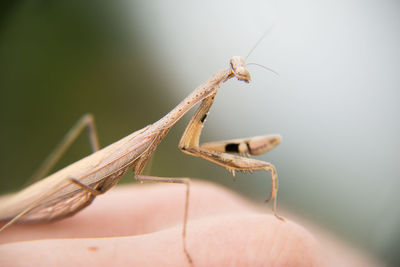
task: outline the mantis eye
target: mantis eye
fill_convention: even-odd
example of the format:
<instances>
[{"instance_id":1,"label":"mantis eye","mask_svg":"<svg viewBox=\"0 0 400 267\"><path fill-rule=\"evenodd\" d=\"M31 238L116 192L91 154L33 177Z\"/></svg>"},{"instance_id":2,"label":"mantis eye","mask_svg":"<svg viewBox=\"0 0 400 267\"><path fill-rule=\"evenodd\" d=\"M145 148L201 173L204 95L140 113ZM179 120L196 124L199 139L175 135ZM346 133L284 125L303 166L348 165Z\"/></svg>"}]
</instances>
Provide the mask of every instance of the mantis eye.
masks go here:
<instances>
[{"instance_id":1,"label":"mantis eye","mask_svg":"<svg viewBox=\"0 0 400 267\"><path fill-rule=\"evenodd\" d=\"M245 68L245 62L243 58L238 56L236 56L231 58L230 63L232 71L232 72L237 78L238 79L244 81L248 83L250 82L251 78L249 71Z\"/></svg>"}]
</instances>

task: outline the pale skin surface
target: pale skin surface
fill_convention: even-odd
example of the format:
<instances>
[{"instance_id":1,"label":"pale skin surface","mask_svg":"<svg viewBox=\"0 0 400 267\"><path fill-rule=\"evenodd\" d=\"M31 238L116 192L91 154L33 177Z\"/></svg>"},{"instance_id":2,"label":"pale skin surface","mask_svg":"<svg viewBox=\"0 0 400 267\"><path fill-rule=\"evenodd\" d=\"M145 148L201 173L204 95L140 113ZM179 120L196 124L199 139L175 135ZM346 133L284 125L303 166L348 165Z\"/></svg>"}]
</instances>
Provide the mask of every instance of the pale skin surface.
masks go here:
<instances>
[{"instance_id":1,"label":"pale skin surface","mask_svg":"<svg viewBox=\"0 0 400 267\"><path fill-rule=\"evenodd\" d=\"M107 194L97 198L91 206L71 218L50 224L32 225L14 225L0 234L0 266L24 266L28 263L34 266L101 266L120 265L153 266L190 266L182 251L181 232L184 203L184 186L165 184L119 186ZM313 234L287 217L284 223L240 197L225 189L209 183L194 181L191 187L191 204L187 232L187 245L191 252L194 266L334 266L332 259L327 257L326 249ZM340 260L341 254L335 256Z\"/></svg>"}]
</instances>

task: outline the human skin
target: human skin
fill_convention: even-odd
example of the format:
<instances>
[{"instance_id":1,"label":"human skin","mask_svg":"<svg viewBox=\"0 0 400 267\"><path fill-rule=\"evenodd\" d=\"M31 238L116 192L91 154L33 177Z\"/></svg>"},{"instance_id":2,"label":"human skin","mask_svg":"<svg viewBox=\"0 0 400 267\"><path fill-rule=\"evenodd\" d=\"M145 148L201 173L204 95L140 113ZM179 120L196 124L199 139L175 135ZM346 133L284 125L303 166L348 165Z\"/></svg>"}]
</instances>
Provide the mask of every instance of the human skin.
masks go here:
<instances>
[{"instance_id":1,"label":"human skin","mask_svg":"<svg viewBox=\"0 0 400 267\"><path fill-rule=\"evenodd\" d=\"M130 185L120 186L99 197L87 208L70 218L49 224L27 225L13 225L0 234L0 266L7 266L108 266L190 266L182 249L182 226L185 192L184 186L167 184L148 184L146 185ZM192 182L190 191L189 218L187 228L187 247L195 266L325 266L330 265L319 242L310 232L288 218L283 222L235 194L221 187L206 182Z\"/></svg>"}]
</instances>

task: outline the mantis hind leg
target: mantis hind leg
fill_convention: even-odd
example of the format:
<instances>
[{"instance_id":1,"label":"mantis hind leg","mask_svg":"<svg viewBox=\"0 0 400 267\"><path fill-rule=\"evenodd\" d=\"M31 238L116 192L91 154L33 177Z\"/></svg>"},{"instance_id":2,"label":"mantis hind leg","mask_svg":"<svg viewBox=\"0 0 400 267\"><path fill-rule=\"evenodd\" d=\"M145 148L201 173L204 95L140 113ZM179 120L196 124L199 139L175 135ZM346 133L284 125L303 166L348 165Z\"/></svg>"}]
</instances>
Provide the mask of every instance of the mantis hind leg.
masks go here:
<instances>
[{"instance_id":1,"label":"mantis hind leg","mask_svg":"<svg viewBox=\"0 0 400 267\"><path fill-rule=\"evenodd\" d=\"M41 202L45 200L58 192L69 184L73 184L92 195L95 197L99 195L105 193L101 191L94 189L89 186L82 183L78 180L74 178L70 177L68 177L68 178L60 182L55 185L49 190L43 194L36 200L24 209L16 214L11 220L7 221L7 223L0 227L0 232L2 231L16 222L22 217L39 206L40 206Z\"/></svg>"},{"instance_id":2,"label":"mantis hind leg","mask_svg":"<svg viewBox=\"0 0 400 267\"><path fill-rule=\"evenodd\" d=\"M81 117L65 135L59 144L55 148L47 157L39 168L27 182L32 183L46 176L60 159L62 156L68 149L77 138L84 129L87 128L90 143L92 151L95 152L99 150L99 145L98 136L96 130L93 116L90 114L86 114Z\"/></svg>"},{"instance_id":3,"label":"mantis hind leg","mask_svg":"<svg viewBox=\"0 0 400 267\"><path fill-rule=\"evenodd\" d=\"M94 189L87 185L74 178L69 178L69 181L73 184L74 184L79 187L83 190L89 192L87 193L91 193L93 196L97 196L102 194L105 192L95 189Z\"/></svg>"},{"instance_id":4,"label":"mantis hind leg","mask_svg":"<svg viewBox=\"0 0 400 267\"><path fill-rule=\"evenodd\" d=\"M46 176L60 159L62 156L77 138L83 130L83 129L87 127L90 144L93 152L98 151L100 146L99 147L98 136L96 130L93 116L90 114L85 114L79 119L73 127L69 130L61 141L45 160L41 166L28 181L28 182L32 183ZM36 201L20 212L4 225L0 228L0 232L13 224L23 216L33 209L38 206L40 202L58 191L60 186L66 183L63 181L48 192L44 194ZM70 178L65 181L72 183L96 196L103 193L99 191L91 188L81 183L77 180L73 178Z\"/></svg>"}]
</instances>

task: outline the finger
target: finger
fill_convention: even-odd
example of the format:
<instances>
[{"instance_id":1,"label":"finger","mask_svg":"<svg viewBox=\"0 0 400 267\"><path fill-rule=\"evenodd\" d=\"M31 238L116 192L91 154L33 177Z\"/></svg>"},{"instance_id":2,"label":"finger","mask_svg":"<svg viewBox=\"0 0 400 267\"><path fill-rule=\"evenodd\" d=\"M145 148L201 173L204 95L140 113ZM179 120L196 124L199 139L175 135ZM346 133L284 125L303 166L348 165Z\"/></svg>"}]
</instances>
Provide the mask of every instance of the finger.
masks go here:
<instances>
[{"instance_id":1,"label":"finger","mask_svg":"<svg viewBox=\"0 0 400 267\"><path fill-rule=\"evenodd\" d=\"M169 184L153 184L141 185L135 185L121 186L96 198L92 205L72 217L54 223L19 225L14 225L0 234L0 243L26 240L50 238L108 237L126 235L135 235L148 233L176 226L182 227L185 201L185 190L184 186ZM224 188L213 184L202 182L193 182L191 187L189 203L189 215L187 219L191 220L206 216L211 216L216 214L255 210L252 205L239 196Z\"/></svg>"},{"instance_id":2,"label":"finger","mask_svg":"<svg viewBox=\"0 0 400 267\"><path fill-rule=\"evenodd\" d=\"M272 216L246 214L216 216L211 218L200 218L192 222L191 227L192 231L188 235L188 248L195 266L225 266L229 265L242 266L323 266L323 257L319 245L308 232L296 224L289 222L282 223ZM133 237L116 238L57 240L45 240L10 244L0 246L0 259L4 259L4 265L22 266L27 264L44 266L115 265L154 266L188 266L187 260L182 250L181 231L179 226L150 234Z\"/></svg>"}]
</instances>

